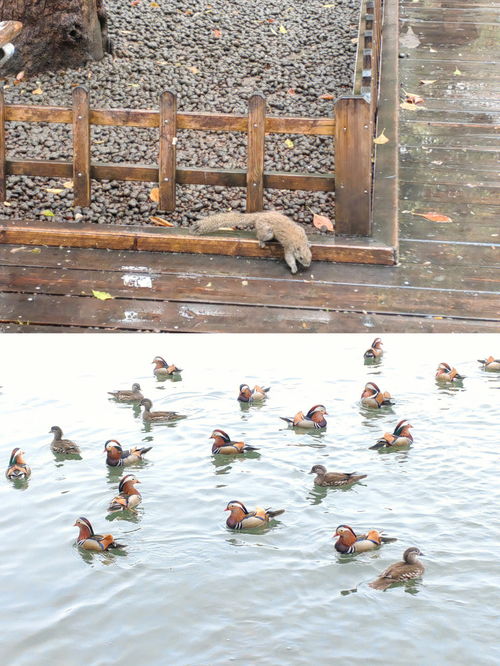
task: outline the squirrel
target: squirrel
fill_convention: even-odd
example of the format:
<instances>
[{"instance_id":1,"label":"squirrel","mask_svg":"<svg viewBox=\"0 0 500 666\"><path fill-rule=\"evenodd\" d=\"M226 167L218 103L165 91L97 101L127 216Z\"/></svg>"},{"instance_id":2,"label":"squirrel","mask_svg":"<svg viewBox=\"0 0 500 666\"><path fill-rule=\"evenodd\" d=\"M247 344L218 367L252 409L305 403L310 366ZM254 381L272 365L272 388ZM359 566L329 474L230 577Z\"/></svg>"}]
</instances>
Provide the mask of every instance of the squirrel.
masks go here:
<instances>
[{"instance_id":1,"label":"squirrel","mask_svg":"<svg viewBox=\"0 0 500 666\"><path fill-rule=\"evenodd\" d=\"M241 213L234 211L233 212L216 214L197 220L194 224L195 233L208 233L226 226L236 226L240 228L255 228L260 247L264 247L266 242L274 238L284 247L284 257L293 275L298 271L296 261L300 262L305 267L309 267L311 263L311 251L304 229L283 214L276 211L266 211L250 213Z\"/></svg>"}]
</instances>

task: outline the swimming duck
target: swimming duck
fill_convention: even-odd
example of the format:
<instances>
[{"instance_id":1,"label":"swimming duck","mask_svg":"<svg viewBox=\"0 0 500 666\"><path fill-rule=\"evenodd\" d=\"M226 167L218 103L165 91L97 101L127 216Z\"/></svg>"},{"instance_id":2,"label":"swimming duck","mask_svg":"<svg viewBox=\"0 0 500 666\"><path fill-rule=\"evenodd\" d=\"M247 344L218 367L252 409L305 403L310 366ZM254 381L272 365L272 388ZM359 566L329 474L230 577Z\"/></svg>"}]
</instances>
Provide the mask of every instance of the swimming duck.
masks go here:
<instances>
[{"instance_id":1,"label":"swimming duck","mask_svg":"<svg viewBox=\"0 0 500 666\"><path fill-rule=\"evenodd\" d=\"M403 560L390 565L380 576L368 585L376 590L384 590L394 583L409 581L420 577L424 574L425 569L421 562L416 558L424 554L416 547L411 547L406 549L403 555Z\"/></svg>"},{"instance_id":2,"label":"swimming duck","mask_svg":"<svg viewBox=\"0 0 500 666\"><path fill-rule=\"evenodd\" d=\"M436 372L435 378L439 381L445 382L449 382L458 381L464 379L464 376L460 375L455 368L451 368L447 363L440 363Z\"/></svg>"},{"instance_id":3,"label":"swimming duck","mask_svg":"<svg viewBox=\"0 0 500 666\"><path fill-rule=\"evenodd\" d=\"M60 454L80 454L80 449L76 443L70 440L66 439L61 439L63 434L62 429L58 426L52 426L50 431L54 436L52 441L50 447L53 453Z\"/></svg>"},{"instance_id":4,"label":"swimming duck","mask_svg":"<svg viewBox=\"0 0 500 666\"><path fill-rule=\"evenodd\" d=\"M253 402L261 402L267 398L267 394L271 387L261 387L256 384L252 390L248 384L240 384L239 390L238 401L246 403Z\"/></svg>"},{"instance_id":5,"label":"swimming duck","mask_svg":"<svg viewBox=\"0 0 500 666\"><path fill-rule=\"evenodd\" d=\"M322 464L315 464L309 473L314 473L317 475L314 480L315 485L322 486L345 486L356 482L366 477L368 475L357 475L354 473L347 473L327 472L327 470Z\"/></svg>"},{"instance_id":6,"label":"swimming duck","mask_svg":"<svg viewBox=\"0 0 500 666\"><path fill-rule=\"evenodd\" d=\"M363 406L373 408L380 408L380 407L394 404L389 393L387 392L382 393L378 386L373 382L367 382L361 396L361 402Z\"/></svg>"},{"instance_id":7,"label":"swimming duck","mask_svg":"<svg viewBox=\"0 0 500 666\"><path fill-rule=\"evenodd\" d=\"M268 524L270 519L282 514L285 510L284 509L278 510L265 509L257 507L254 511L249 512L244 505L244 504L238 501L230 501L225 510L231 512L226 522L227 527L237 530L244 529L250 529L264 526Z\"/></svg>"},{"instance_id":8,"label":"swimming duck","mask_svg":"<svg viewBox=\"0 0 500 666\"><path fill-rule=\"evenodd\" d=\"M335 543L335 548L339 553L346 554L358 553L372 550L384 544L398 540L394 538L383 537L378 531L373 529L362 535L357 535L351 527L347 525L339 525L333 536L339 537Z\"/></svg>"},{"instance_id":9,"label":"swimming duck","mask_svg":"<svg viewBox=\"0 0 500 666\"><path fill-rule=\"evenodd\" d=\"M376 337L372 343L370 348L364 353L364 359L373 359L381 357L383 354L382 344L381 338Z\"/></svg>"},{"instance_id":10,"label":"swimming duck","mask_svg":"<svg viewBox=\"0 0 500 666\"><path fill-rule=\"evenodd\" d=\"M79 533L76 544L86 550L97 551L101 552L110 549L117 549L127 547L123 544L120 544L116 542L111 534L103 535L96 535L89 520L83 517L78 517L73 526L79 527Z\"/></svg>"},{"instance_id":11,"label":"swimming duck","mask_svg":"<svg viewBox=\"0 0 500 666\"><path fill-rule=\"evenodd\" d=\"M279 417L294 427L305 428L311 428L318 429L327 427L327 422L324 416L328 414L325 407L322 405L314 405L305 416L303 412L299 412L293 417Z\"/></svg>"},{"instance_id":12,"label":"swimming duck","mask_svg":"<svg viewBox=\"0 0 500 666\"><path fill-rule=\"evenodd\" d=\"M143 420L152 422L161 421L169 421L183 419L187 416L179 414L175 412L159 411L151 412L152 402L150 399L144 398L140 404L144 407L143 416Z\"/></svg>"},{"instance_id":13,"label":"swimming duck","mask_svg":"<svg viewBox=\"0 0 500 666\"><path fill-rule=\"evenodd\" d=\"M112 439L107 441L106 441L104 450L107 454L106 462L110 467L126 466L137 463L142 460L142 456L151 450L153 447L144 447L140 448L136 447L124 451L117 440Z\"/></svg>"},{"instance_id":14,"label":"swimming duck","mask_svg":"<svg viewBox=\"0 0 500 666\"><path fill-rule=\"evenodd\" d=\"M175 374L179 374L182 370L173 364L169 365L162 356L156 356L152 361L155 365L154 371L154 375L158 378L163 378L171 376Z\"/></svg>"},{"instance_id":15,"label":"swimming duck","mask_svg":"<svg viewBox=\"0 0 500 666\"><path fill-rule=\"evenodd\" d=\"M374 445L368 448L375 449L403 446L408 446L414 441L409 429L414 427L404 419L397 424L392 434L386 432Z\"/></svg>"},{"instance_id":16,"label":"swimming duck","mask_svg":"<svg viewBox=\"0 0 500 666\"><path fill-rule=\"evenodd\" d=\"M28 478L31 474L31 469L24 460L24 452L19 448L14 448L11 454L6 472L6 477L12 480L23 480Z\"/></svg>"},{"instance_id":17,"label":"swimming duck","mask_svg":"<svg viewBox=\"0 0 500 666\"><path fill-rule=\"evenodd\" d=\"M140 385L137 383L133 383L131 390L118 390L107 393L112 395L115 400L122 402L137 402L143 399L143 394L142 394Z\"/></svg>"},{"instance_id":18,"label":"swimming duck","mask_svg":"<svg viewBox=\"0 0 500 666\"><path fill-rule=\"evenodd\" d=\"M130 510L135 512L135 508L142 502L142 497L139 491L135 487L135 485L141 482L132 474L127 474L120 479L118 489L119 493L111 502L108 508L109 512Z\"/></svg>"},{"instance_id":19,"label":"swimming duck","mask_svg":"<svg viewBox=\"0 0 500 666\"><path fill-rule=\"evenodd\" d=\"M256 448L245 444L244 442L237 442L231 441L229 435L220 429L216 429L212 433L209 439L213 439L212 452L214 454L224 454L228 455L241 454L250 451L257 450Z\"/></svg>"},{"instance_id":20,"label":"swimming duck","mask_svg":"<svg viewBox=\"0 0 500 666\"><path fill-rule=\"evenodd\" d=\"M479 360L477 361L483 365L483 370L492 372L496 372L500 371L500 359L496 359L492 356L490 356L483 360Z\"/></svg>"}]
</instances>

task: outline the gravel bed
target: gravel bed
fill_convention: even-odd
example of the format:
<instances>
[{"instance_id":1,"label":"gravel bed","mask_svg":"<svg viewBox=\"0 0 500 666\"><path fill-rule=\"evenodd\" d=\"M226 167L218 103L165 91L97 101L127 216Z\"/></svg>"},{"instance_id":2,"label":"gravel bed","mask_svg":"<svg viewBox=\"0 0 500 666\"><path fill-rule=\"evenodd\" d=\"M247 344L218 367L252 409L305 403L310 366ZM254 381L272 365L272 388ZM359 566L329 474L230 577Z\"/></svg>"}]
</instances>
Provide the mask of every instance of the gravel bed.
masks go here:
<instances>
[{"instance_id":1,"label":"gravel bed","mask_svg":"<svg viewBox=\"0 0 500 666\"><path fill-rule=\"evenodd\" d=\"M178 94L178 111L246 113L248 96L257 91L266 95L268 114L324 117L332 114L332 102L320 96L351 94L360 0L275 0L272 5L256 0L216 0L193 2L186 0L142 0L132 7L129 0L106 0L115 55L74 70L39 75L14 86L12 77L4 81L6 102L70 106L73 86L85 84L90 91L92 108L158 108L159 95L168 88ZM72 207L72 190L49 194L46 189L62 189L62 180L11 176L8 180L8 205L0 204L2 217L46 219L41 211L52 211L55 220L124 224L148 224L150 216L158 214L158 207L148 198L153 183L92 182L92 205L87 210ZM222 168L246 168L246 134L179 131L177 147L178 165ZM308 172L327 172L333 169L333 141L328 137L270 135L266 140L266 169ZM92 159L99 162L157 164L158 130L133 128L92 127ZM9 158L71 159L71 127L62 125L7 123L7 147ZM202 215L221 210L245 210L245 189L184 185L177 188L177 211L162 216L183 227ZM265 194L265 208L277 208L309 226L313 211L333 218L334 199L332 194L271 190Z\"/></svg>"}]
</instances>

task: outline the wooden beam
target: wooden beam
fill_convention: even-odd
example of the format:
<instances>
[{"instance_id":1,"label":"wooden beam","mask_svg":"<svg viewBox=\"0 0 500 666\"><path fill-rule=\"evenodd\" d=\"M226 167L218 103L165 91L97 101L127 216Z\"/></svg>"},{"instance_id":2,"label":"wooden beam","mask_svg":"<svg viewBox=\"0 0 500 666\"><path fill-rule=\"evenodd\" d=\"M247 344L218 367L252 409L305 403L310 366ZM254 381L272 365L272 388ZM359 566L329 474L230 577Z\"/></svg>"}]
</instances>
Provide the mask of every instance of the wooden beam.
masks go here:
<instances>
[{"instance_id":1,"label":"wooden beam","mask_svg":"<svg viewBox=\"0 0 500 666\"><path fill-rule=\"evenodd\" d=\"M248 129L247 160L246 199L246 212L249 213L263 210L263 197L264 187L263 180L265 148L265 98L259 94L251 95L249 102Z\"/></svg>"},{"instance_id":2,"label":"wooden beam","mask_svg":"<svg viewBox=\"0 0 500 666\"><path fill-rule=\"evenodd\" d=\"M165 91L160 98L160 128L159 151L159 209L165 211L174 211L176 207L176 144L177 140L176 133L176 124L177 102L175 94L169 91Z\"/></svg>"},{"instance_id":3,"label":"wooden beam","mask_svg":"<svg viewBox=\"0 0 500 666\"><path fill-rule=\"evenodd\" d=\"M5 115L5 108L3 90L0 88L0 204L7 199L6 188L6 158L5 135L5 125L4 121Z\"/></svg>"},{"instance_id":4,"label":"wooden beam","mask_svg":"<svg viewBox=\"0 0 500 666\"><path fill-rule=\"evenodd\" d=\"M82 85L73 89L73 172L74 202L75 206L89 207L91 200L90 189L90 135L89 112L89 95L86 89Z\"/></svg>"}]
</instances>

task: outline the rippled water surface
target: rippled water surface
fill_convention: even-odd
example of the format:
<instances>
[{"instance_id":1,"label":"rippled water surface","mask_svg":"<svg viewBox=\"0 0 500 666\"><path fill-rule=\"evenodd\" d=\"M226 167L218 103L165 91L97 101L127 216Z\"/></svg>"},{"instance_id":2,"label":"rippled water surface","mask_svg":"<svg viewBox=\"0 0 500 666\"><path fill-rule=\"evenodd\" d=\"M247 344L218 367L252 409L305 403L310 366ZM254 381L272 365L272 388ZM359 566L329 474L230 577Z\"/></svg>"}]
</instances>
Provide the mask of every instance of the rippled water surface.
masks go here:
<instances>
[{"instance_id":1,"label":"rippled water surface","mask_svg":"<svg viewBox=\"0 0 500 666\"><path fill-rule=\"evenodd\" d=\"M12 448L21 446L33 471L28 484L16 486L3 477L1 494L2 663L18 666L92 664L316 664L355 659L394 664L499 664L495 643L498 633L499 398L500 374L483 373L475 359L500 354L499 336L384 336L386 354L379 365L365 366L361 355L372 340L366 336L182 336L127 335L3 336L0 354L1 453L5 468ZM140 481L143 501L136 514L111 518L105 511L117 488L120 473L105 467L103 443L112 437L128 445L152 445L146 461L133 469ZM423 580L380 592L366 585L413 544L426 553ZM157 409L174 409L189 416L175 426L144 426L139 409L110 400L105 391L129 387L136 380ZM331 536L340 522L361 530L378 527L399 540L358 556L338 556ZM257 506L287 509L270 528L251 533L230 532L225 526L227 501L235 499ZM121 554L88 554L75 547L75 517L87 516L97 532L110 532L129 547ZM317 462L331 470L365 472L368 477L348 490L315 489L308 470ZM290 431L280 419L318 403L327 405L328 430L314 434ZM407 451L380 453L368 448L403 417L414 425L415 444ZM241 459L211 455L210 434L216 426L260 449ZM82 460L57 460L50 450L50 426L57 425L82 447ZM373 413L360 408L359 395L369 379L394 396L397 405ZM242 408L235 398L242 381L272 386L266 405ZM462 387L440 388L433 378L438 362L447 361L467 376ZM184 369L181 381L157 381L152 374L152 357L159 354Z\"/></svg>"}]
</instances>

